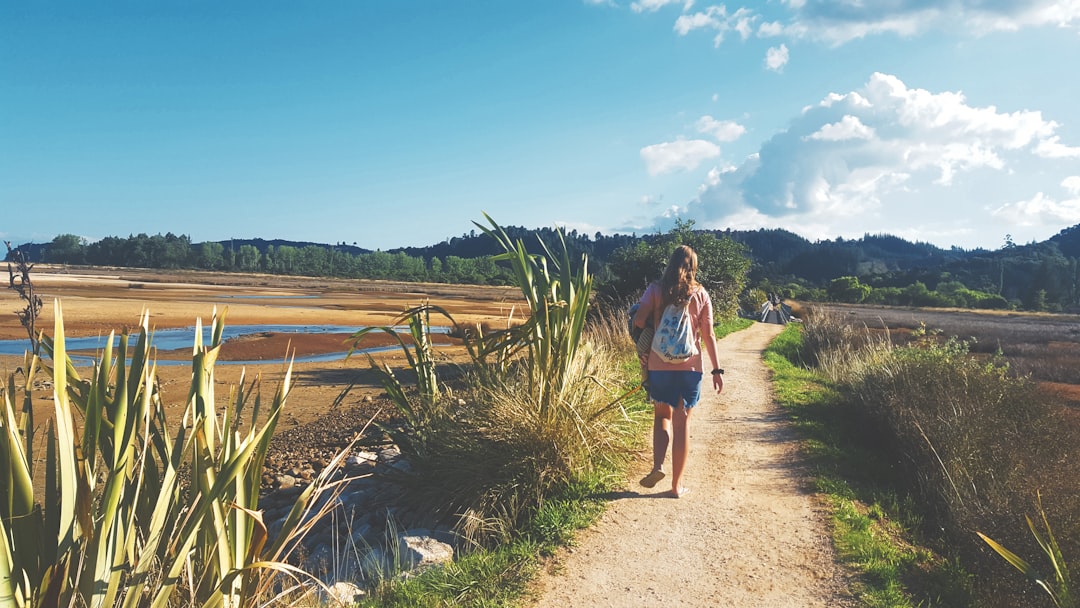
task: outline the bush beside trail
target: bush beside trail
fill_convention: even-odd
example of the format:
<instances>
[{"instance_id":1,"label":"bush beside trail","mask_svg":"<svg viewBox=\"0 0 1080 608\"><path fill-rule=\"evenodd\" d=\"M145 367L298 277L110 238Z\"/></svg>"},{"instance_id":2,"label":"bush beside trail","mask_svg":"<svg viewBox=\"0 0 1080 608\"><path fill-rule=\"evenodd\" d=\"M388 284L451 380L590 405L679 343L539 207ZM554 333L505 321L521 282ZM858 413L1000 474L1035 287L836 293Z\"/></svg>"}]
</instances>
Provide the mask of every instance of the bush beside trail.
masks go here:
<instances>
[{"instance_id":1,"label":"bush beside trail","mask_svg":"<svg viewBox=\"0 0 1080 608\"><path fill-rule=\"evenodd\" d=\"M1075 484L1080 468L1074 457L1080 447L1071 410L1048 398L1030 377L1015 375L1002 357L972 354L969 343L929 331L916 332L908 345L895 347L887 335L855 326L820 310L807 321L802 347L796 355L835 381L862 436L858 447L876 452L890 468L891 484L914 497L924 523L920 531L929 545L946 555L951 555L976 576L975 589L979 606L1038 605L1049 601L975 535L981 531L1037 564L1042 551L1025 524L1025 516L1037 517L1036 497L1041 493L1050 524L1066 558L1080 556L1080 493Z\"/></svg>"}]
</instances>

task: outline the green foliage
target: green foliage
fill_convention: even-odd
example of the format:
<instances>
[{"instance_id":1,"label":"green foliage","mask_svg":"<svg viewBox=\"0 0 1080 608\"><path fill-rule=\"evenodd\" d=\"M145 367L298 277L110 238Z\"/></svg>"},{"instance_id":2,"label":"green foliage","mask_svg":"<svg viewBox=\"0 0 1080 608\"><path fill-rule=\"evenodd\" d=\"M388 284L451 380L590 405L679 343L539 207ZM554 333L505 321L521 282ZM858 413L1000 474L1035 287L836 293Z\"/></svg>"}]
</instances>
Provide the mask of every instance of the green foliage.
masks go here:
<instances>
[{"instance_id":1,"label":"green foliage","mask_svg":"<svg viewBox=\"0 0 1080 608\"><path fill-rule=\"evenodd\" d=\"M525 364L529 372L529 393L539 409L542 417L553 416L564 399L570 380L569 372L577 363L575 359L581 340L590 304L593 280L587 269L587 257L583 257L577 269L571 264L569 253L559 231L561 248L558 256L553 254L541 240L545 255L530 255L521 239L513 242L491 218L485 215L491 226L476 225L503 247L504 253L497 256L493 260L508 262L516 284L520 289L529 309L529 316L523 327L528 353Z\"/></svg>"},{"instance_id":2,"label":"green foliage","mask_svg":"<svg viewBox=\"0 0 1080 608\"><path fill-rule=\"evenodd\" d=\"M592 524L604 512L604 501L597 497L618 487L614 471L601 471L589 477L572 482L554 492L522 527L520 535L496 546L471 551L441 567L428 569L406 578L389 579L378 585L359 606L374 608L429 606L462 606L491 607L517 605L543 560L558 548L570 542L575 532Z\"/></svg>"},{"instance_id":3,"label":"green foliage","mask_svg":"<svg viewBox=\"0 0 1080 608\"><path fill-rule=\"evenodd\" d=\"M865 302L909 306L934 306L998 309L1013 307L1066 312L1080 308L1080 229L1068 228L1046 242L1021 245L1009 242L999 251L942 249L926 243L911 243L889 235L866 235L861 238L811 242L785 230L725 231L693 231L691 222L680 222L669 234L591 236L574 231L557 238L555 229L504 228L510 238L551 242L563 237L573 258L588 254L591 271L602 285L601 293L619 302L642 292L648 279L661 271L664 259L653 250L677 233L694 239L710 237L740 248L739 258L749 256L754 264L747 274L751 283L798 301L828 301L824 286L837 277L854 277L873 288ZM188 236L140 234L122 238L109 236L90 244L76 235L60 235L47 245L26 244L33 261L154 268L194 268L298 275L502 285L509 284L509 274L490 259L500 251L488 238L474 231L430 246L370 252L355 246L252 240L192 245ZM240 254L245 244L256 248ZM702 251L708 247L686 243Z\"/></svg>"},{"instance_id":4,"label":"green foliage","mask_svg":"<svg viewBox=\"0 0 1080 608\"><path fill-rule=\"evenodd\" d=\"M0 478L6 499L0 506L0 604L23 607L67 605L165 607L180 602L204 606L254 606L275 594L281 578L294 579L307 576L285 561L311 523L309 508L327 483L326 473L300 495L277 539L269 539L257 505L263 460L288 392L289 372L265 412L257 395L247 425L241 417L254 385L245 389L243 380L220 411L214 396L214 365L222 343L223 321L214 315L211 344L203 346L201 322L196 326L191 389L183 421L170 433L157 389L148 327L149 313L145 313L134 345L125 332L114 355L112 336L87 379L80 376L67 355L60 302L55 303L55 337L43 343L55 366L28 355L21 416L15 413L17 397L14 375L2 386L4 411L0 426L0 459L8 473ZM55 415L46 428L47 455L42 470L31 459L34 433L30 387L40 372L52 375Z\"/></svg>"},{"instance_id":5,"label":"green foliage","mask_svg":"<svg viewBox=\"0 0 1080 608\"><path fill-rule=\"evenodd\" d=\"M928 340L918 345L894 349L889 357L872 366L863 367L851 383L852 398L880 425L885 445L891 445L901 459L908 476L928 502L932 513L954 535L989 516L1019 507L1016 490L1023 486L1027 466L1020 453L1046 451L1040 439L1053 423L1047 408L1034 394L1032 385L1024 379L1010 377L1001 361L981 361L969 355L967 344L952 339L941 344Z\"/></svg>"},{"instance_id":6,"label":"green foliage","mask_svg":"<svg viewBox=\"0 0 1080 608\"><path fill-rule=\"evenodd\" d=\"M734 332L749 328L754 322L748 319L742 318L732 318L724 321L714 326L714 333L718 340Z\"/></svg>"},{"instance_id":7,"label":"green foliage","mask_svg":"<svg viewBox=\"0 0 1080 608\"><path fill-rule=\"evenodd\" d=\"M680 245L688 245L697 253L699 265L697 279L712 297L716 319L721 320L735 317L739 306L738 295L744 291L750 267L746 247L726 236L717 238L713 233L693 230L694 222L680 220L671 231L648 241L642 241L614 252L608 266L610 278L604 282L601 291L611 301L620 302L639 297L649 283L660 279L672 252Z\"/></svg>"},{"instance_id":8,"label":"green foliage","mask_svg":"<svg viewBox=\"0 0 1080 608\"><path fill-rule=\"evenodd\" d=\"M539 567L537 554L543 549L535 543L525 540L519 540L488 551L474 552L441 567L428 569L402 580L394 579L385 581L374 590L370 596L357 604L361 608L440 608L448 606L480 608L495 608L509 605L522 594L528 582Z\"/></svg>"},{"instance_id":9,"label":"green foliage","mask_svg":"<svg viewBox=\"0 0 1080 608\"><path fill-rule=\"evenodd\" d=\"M433 310L448 315L441 308L422 306L408 311L389 326L364 328L354 333L350 339L352 344L346 358L350 357L365 336L374 331L380 331L395 338L405 355L409 369L416 375L417 395L413 398L388 365L379 366L371 355L368 356L370 365L377 373L382 384L402 419L400 426L379 425L402 451L413 459L429 457L428 444L435 429L448 415L440 393L430 334L430 314ZM411 345L402 338L395 326L404 322L408 328Z\"/></svg>"},{"instance_id":10,"label":"green foliage","mask_svg":"<svg viewBox=\"0 0 1080 608\"><path fill-rule=\"evenodd\" d=\"M857 277L851 276L843 276L830 281L827 290L827 294L830 300L835 302L856 303L862 302L870 292L871 288L866 285L862 285Z\"/></svg>"},{"instance_id":11,"label":"green foliage","mask_svg":"<svg viewBox=\"0 0 1080 608\"><path fill-rule=\"evenodd\" d=\"M54 238L46 251L45 261L52 263L59 263L80 264L84 262L86 255L86 239L72 234L61 234Z\"/></svg>"},{"instance_id":12,"label":"green foliage","mask_svg":"<svg viewBox=\"0 0 1080 608\"><path fill-rule=\"evenodd\" d=\"M763 305L767 302L768 297L765 291L759 288L755 288L745 290L740 294L738 302L740 310L748 314L755 316L759 315Z\"/></svg>"}]
</instances>

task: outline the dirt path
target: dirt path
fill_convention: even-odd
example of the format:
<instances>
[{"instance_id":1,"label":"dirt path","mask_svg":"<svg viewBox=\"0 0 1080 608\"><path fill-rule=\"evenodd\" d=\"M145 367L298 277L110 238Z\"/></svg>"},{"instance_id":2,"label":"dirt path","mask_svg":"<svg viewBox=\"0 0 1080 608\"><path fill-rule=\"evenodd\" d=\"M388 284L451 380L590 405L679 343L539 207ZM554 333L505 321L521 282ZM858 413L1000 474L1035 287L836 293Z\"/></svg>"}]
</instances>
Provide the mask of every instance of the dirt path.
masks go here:
<instances>
[{"instance_id":1,"label":"dirt path","mask_svg":"<svg viewBox=\"0 0 1080 608\"><path fill-rule=\"evenodd\" d=\"M554 573L543 574L538 582L535 608L671 606L690 607L832 607L853 605L834 557L822 510L802 477L793 436L772 401L767 371L761 360L761 352L782 327L757 323L750 329L736 333L720 341L720 356L727 373L723 395L710 394L695 410L690 429L691 455L683 482L693 491L682 499L662 498L657 494L670 488L666 479L651 491L634 483L614 499L600 522L580 535L575 547L557 561ZM649 468L643 462L641 475Z\"/></svg>"}]
</instances>

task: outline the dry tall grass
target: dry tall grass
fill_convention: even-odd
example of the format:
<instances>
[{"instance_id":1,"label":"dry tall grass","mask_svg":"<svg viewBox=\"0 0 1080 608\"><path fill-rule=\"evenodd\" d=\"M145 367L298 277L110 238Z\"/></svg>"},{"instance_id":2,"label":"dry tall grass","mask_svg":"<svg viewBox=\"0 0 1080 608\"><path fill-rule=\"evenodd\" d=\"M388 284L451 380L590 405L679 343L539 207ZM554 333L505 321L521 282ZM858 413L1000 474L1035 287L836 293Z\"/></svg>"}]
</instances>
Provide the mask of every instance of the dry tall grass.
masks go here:
<instances>
[{"instance_id":1,"label":"dry tall grass","mask_svg":"<svg viewBox=\"0 0 1080 608\"><path fill-rule=\"evenodd\" d=\"M908 346L893 346L886 331L876 331L832 313L809 317L802 356L839 384L860 415L869 445L876 446L895 462L899 477L923 504L927 525L924 531L962 559L966 567L979 574L984 605L1011 605L1026 585L973 533L979 529L1019 553L1035 555L1040 551L1023 522L1041 490L1048 516L1067 558L1080 556L1080 493L1075 483L1080 467L1075 458L1080 442L1070 408L1048 400L1030 376L1013 373L1005 357L971 353L971 343L917 327ZM1024 600L1036 604L1043 598L1033 595Z\"/></svg>"}]
</instances>

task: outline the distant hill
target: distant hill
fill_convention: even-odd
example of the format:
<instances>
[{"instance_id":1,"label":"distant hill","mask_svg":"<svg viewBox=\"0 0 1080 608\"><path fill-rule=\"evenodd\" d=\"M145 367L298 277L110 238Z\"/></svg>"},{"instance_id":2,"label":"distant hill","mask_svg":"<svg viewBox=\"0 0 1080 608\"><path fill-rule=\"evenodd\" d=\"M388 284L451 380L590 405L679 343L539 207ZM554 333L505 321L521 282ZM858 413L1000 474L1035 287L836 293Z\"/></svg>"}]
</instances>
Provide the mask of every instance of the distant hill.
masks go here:
<instances>
[{"instance_id":1,"label":"distant hill","mask_svg":"<svg viewBox=\"0 0 1080 608\"><path fill-rule=\"evenodd\" d=\"M1057 246L1062 255L1075 258L1080 257L1080 224L1064 229L1054 236L1050 238L1047 242Z\"/></svg>"}]
</instances>

